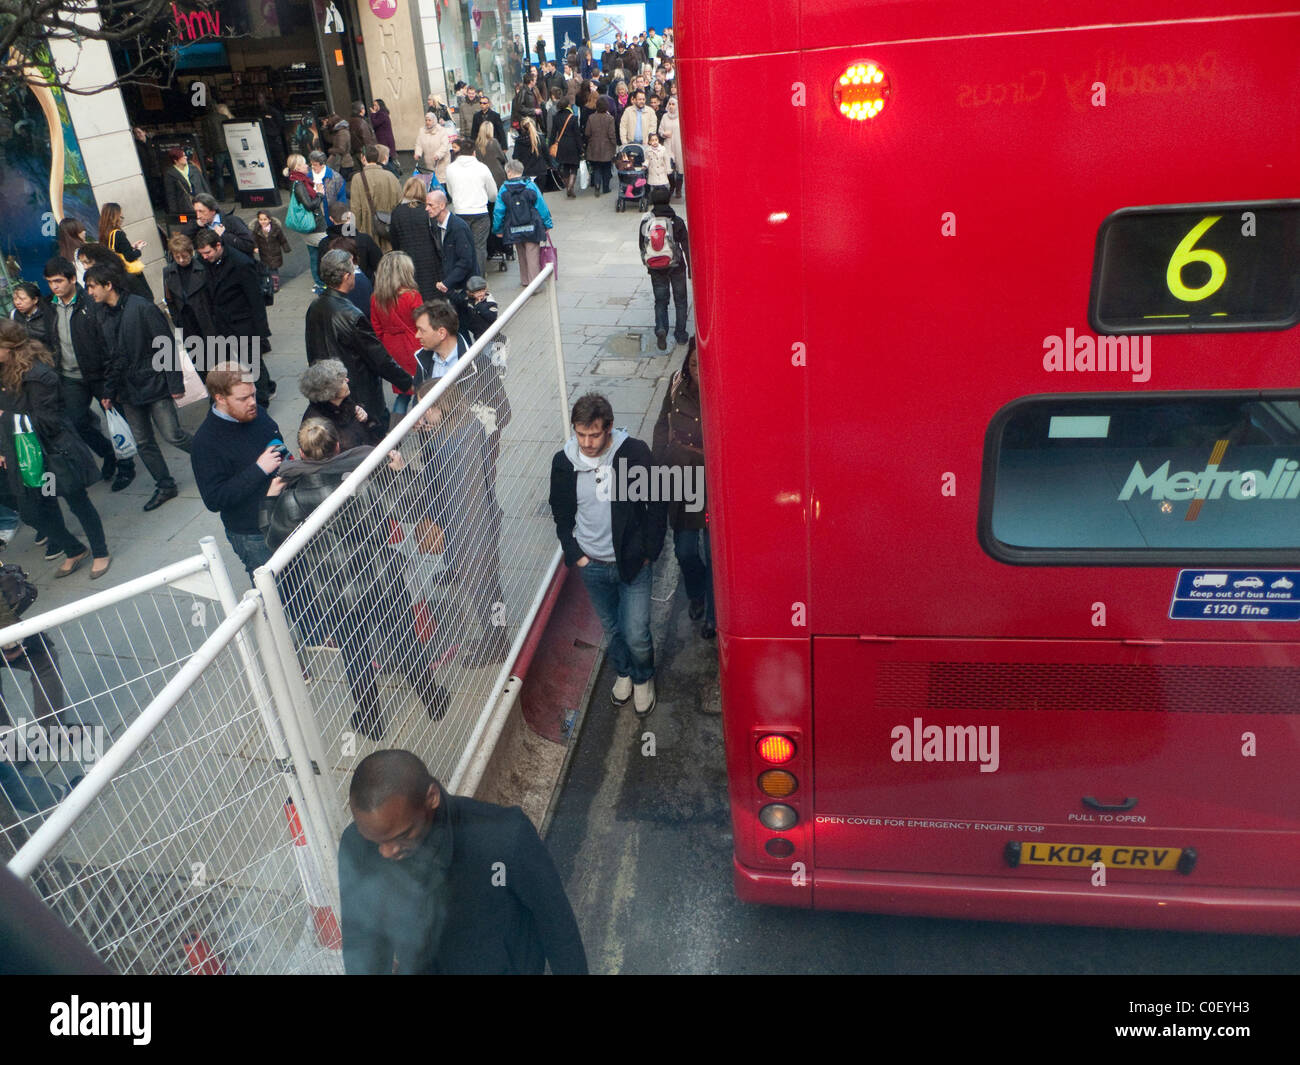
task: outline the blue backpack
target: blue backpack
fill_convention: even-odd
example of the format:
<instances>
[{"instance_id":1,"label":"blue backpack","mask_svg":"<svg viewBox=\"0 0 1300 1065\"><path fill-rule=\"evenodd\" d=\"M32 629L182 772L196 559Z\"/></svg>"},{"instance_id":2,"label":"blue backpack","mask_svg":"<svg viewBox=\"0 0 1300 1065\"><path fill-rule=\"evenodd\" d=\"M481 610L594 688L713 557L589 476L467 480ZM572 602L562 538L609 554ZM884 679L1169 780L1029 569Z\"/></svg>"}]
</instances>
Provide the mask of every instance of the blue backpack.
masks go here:
<instances>
[{"instance_id":1,"label":"blue backpack","mask_svg":"<svg viewBox=\"0 0 1300 1065\"><path fill-rule=\"evenodd\" d=\"M545 226L535 205L536 192L526 182L507 182L502 186L501 195L506 207L502 238L506 244L524 243L541 243L545 237Z\"/></svg>"}]
</instances>

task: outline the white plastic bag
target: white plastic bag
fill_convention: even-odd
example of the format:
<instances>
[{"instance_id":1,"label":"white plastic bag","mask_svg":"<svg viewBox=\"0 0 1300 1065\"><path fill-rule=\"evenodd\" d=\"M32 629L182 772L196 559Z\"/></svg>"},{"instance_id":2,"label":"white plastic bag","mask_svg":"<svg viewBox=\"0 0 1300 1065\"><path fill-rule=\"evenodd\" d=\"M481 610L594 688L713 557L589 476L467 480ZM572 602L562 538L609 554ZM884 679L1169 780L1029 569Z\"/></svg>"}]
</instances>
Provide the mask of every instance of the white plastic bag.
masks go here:
<instances>
[{"instance_id":1,"label":"white plastic bag","mask_svg":"<svg viewBox=\"0 0 1300 1065\"><path fill-rule=\"evenodd\" d=\"M580 190L586 190L589 186L590 179L587 161L583 160L578 165L577 183Z\"/></svg>"},{"instance_id":2,"label":"white plastic bag","mask_svg":"<svg viewBox=\"0 0 1300 1065\"><path fill-rule=\"evenodd\" d=\"M135 440L129 425L123 415L115 408L110 408L104 411L110 437L113 443L115 457L120 460L131 459L137 455L137 448Z\"/></svg>"}]
</instances>

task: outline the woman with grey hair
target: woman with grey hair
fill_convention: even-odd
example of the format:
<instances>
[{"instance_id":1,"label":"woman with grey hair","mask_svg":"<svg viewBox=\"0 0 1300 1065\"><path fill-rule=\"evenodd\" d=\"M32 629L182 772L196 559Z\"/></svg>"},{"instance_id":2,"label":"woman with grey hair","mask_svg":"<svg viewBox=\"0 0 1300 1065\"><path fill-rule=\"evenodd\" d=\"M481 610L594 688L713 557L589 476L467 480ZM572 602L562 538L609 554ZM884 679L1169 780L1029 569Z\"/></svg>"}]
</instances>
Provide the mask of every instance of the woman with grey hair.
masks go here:
<instances>
[{"instance_id":1,"label":"woman with grey hair","mask_svg":"<svg viewBox=\"0 0 1300 1065\"><path fill-rule=\"evenodd\" d=\"M339 436L341 451L363 446L373 446L381 440L384 434L382 427L351 397L346 369L341 361L334 359L325 359L310 365L300 378L299 388L310 403L301 419L303 423L314 418L326 420L334 426Z\"/></svg>"}]
</instances>

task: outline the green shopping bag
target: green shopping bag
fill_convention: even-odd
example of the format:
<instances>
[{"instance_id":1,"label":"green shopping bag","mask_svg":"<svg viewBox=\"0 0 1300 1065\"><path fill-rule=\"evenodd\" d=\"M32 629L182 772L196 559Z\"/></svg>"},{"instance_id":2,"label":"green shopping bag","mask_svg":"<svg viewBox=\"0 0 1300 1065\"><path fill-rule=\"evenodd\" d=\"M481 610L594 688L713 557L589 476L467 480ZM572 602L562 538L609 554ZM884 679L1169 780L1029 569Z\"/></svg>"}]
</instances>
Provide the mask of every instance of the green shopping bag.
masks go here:
<instances>
[{"instance_id":1,"label":"green shopping bag","mask_svg":"<svg viewBox=\"0 0 1300 1065\"><path fill-rule=\"evenodd\" d=\"M43 484L45 470L43 451L38 437L28 416L15 414L14 419L14 445L22 481L27 487L38 488Z\"/></svg>"}]
</instances>

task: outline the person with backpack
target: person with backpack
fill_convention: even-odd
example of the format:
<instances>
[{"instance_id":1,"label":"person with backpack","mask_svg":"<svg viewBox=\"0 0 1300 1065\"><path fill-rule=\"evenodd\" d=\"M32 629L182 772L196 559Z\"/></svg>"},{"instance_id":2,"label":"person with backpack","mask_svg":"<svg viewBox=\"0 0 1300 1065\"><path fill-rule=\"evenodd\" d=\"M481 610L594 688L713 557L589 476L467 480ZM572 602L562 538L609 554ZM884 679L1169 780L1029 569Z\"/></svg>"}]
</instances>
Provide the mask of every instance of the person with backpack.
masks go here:
<instances>
[{"instance_id":1,"label":"person with backpack","mask_svg":"<svg viewBox=\"0 0 1300 1065\"><path fill-rule=\"evenodd\" d=\"M651 194L652 208L642 219L640 227L640 247L642 260L649 273L655 298L655 331L658 349L662 351L667 349L668 311L670 291L675 309L675 340L678 345L688 344L687 319L687 278L690 272L687 226L669 204L671 192L668 186L655 187Z\"/></svg>"},{"instance_id":2,"label":"person with backpack","mask_svg":"<svg viewBox=\"0 0 1300 1065\"><path fill-rule=\"evenodd\" d=\"M532 180L524 177L524 166L518 159L512 159L506 164L507 180L499 190L493 215L492 229L507 245L515 247L519 263L521 283L524 287L531 283L540 271L540 246L553 226L551 214L539 190Z\"/></svg>"}]
</instances>

